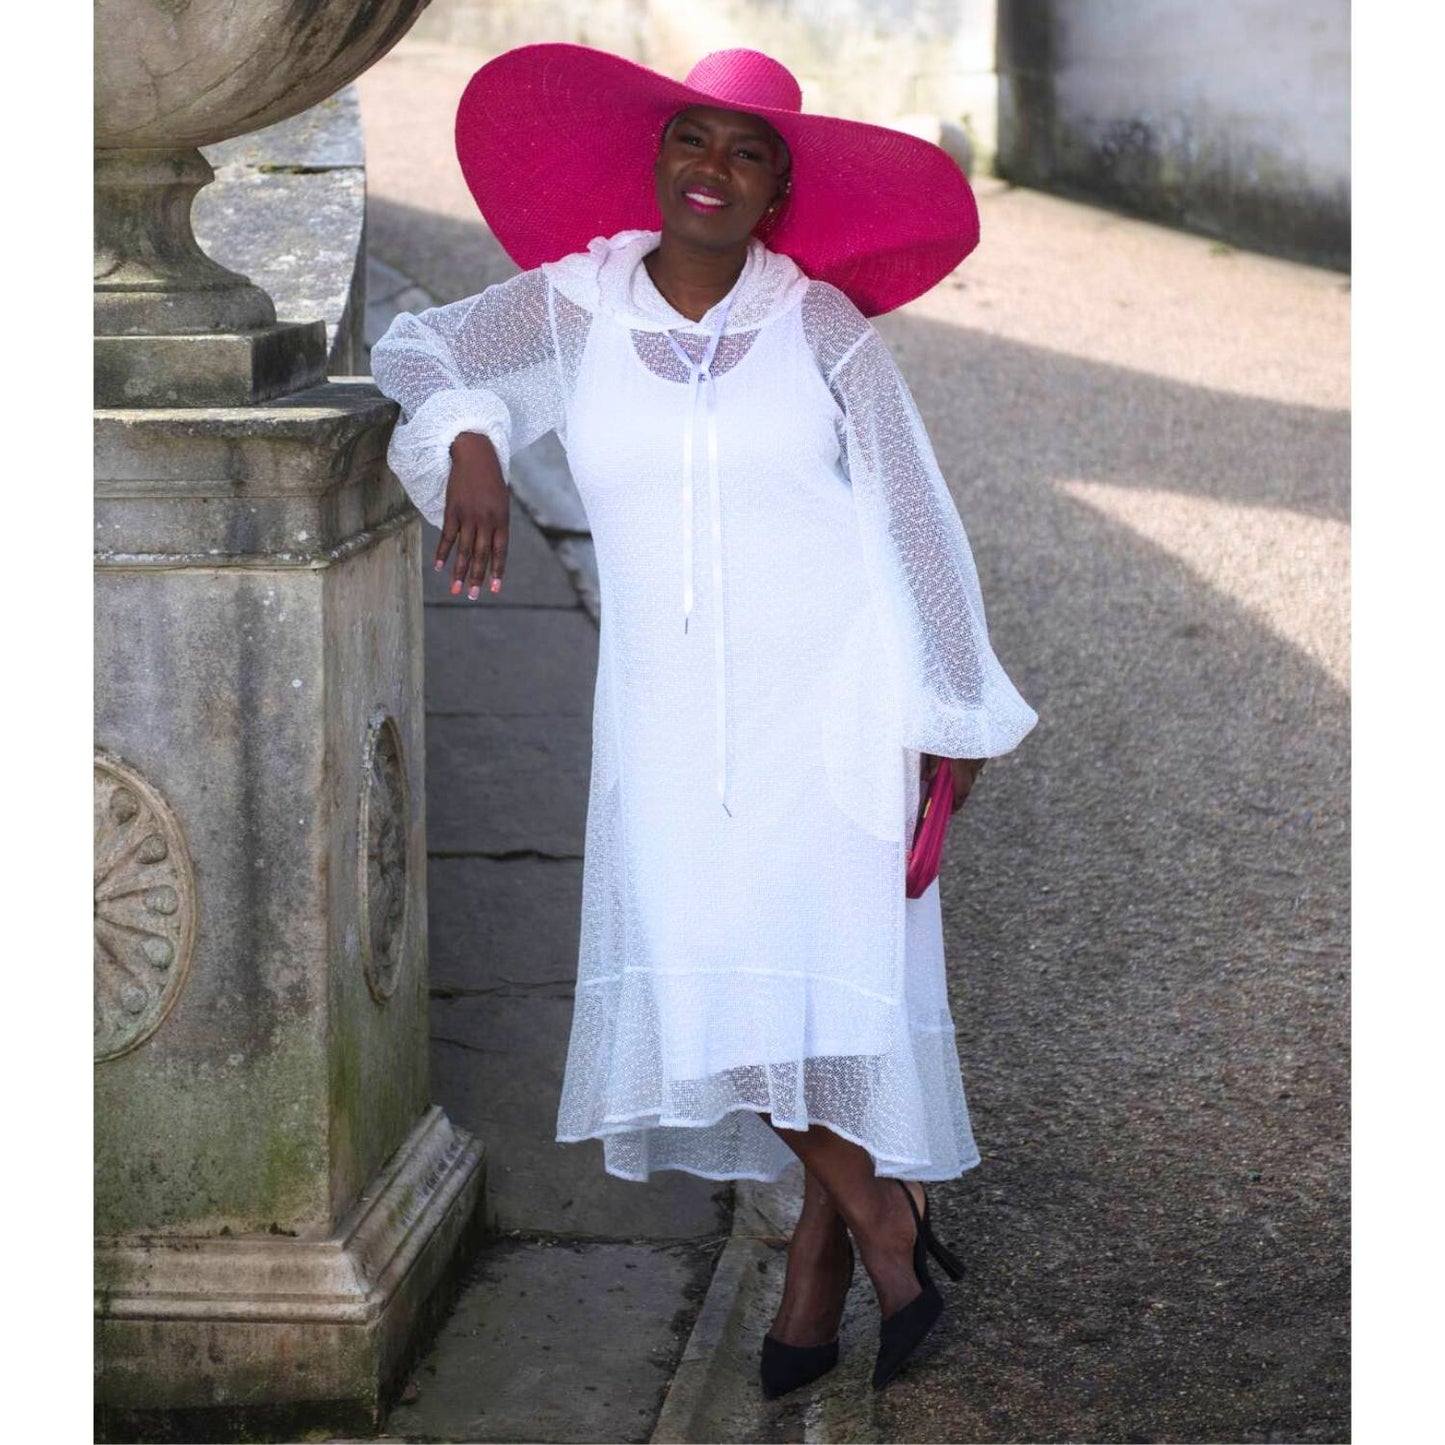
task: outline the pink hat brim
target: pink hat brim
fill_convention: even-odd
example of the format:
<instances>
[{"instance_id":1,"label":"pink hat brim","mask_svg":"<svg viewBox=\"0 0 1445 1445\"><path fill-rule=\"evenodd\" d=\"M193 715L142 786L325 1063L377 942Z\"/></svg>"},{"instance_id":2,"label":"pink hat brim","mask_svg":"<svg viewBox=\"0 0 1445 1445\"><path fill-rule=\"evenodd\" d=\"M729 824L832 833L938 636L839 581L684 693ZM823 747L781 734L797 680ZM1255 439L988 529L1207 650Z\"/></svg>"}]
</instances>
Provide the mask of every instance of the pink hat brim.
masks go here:
<instances>
[{"instance_id":1,"label":"pink hat brim","mask_svg":"<svg viewBox=\"0 0 1445 1445\"><path fill-rule=\"evenodd\" d=\"M792 154L792 188L778 223L765 239L769 248L787 255L809 276L842 289L866 316L883 314L921 295L952 271L979 242L977 202L964 174L943 149L912 135L865 122L724 101L607 52L567 43L515 47L476 71L458 104L455 135L458 160L472 195L497 240L523 270L584 249L592 239L629 229L660 229L652 170L663 125L678 110L694 105L720 106L762 116L782 135Z\"/></svg>"}]
</instances>

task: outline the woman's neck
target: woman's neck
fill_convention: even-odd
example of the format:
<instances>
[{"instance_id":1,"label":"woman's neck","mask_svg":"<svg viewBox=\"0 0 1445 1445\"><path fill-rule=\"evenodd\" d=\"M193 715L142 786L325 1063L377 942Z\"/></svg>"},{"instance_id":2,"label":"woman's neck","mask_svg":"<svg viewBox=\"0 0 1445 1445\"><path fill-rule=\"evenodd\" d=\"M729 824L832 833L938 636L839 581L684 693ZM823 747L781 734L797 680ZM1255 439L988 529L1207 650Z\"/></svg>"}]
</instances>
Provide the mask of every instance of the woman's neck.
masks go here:
<instances>
[{"instance_id":1,"label":"woman's neck","mask_svg":"<svg viewBox=\"0 0 1445 1445\"><path fill-rule=\"evenodd\" d=\"M734 288L747 259L748 245L746 240L736 249L721 250L692 248L663 231L659 246L642 259L655 287L672 308L693 322L699 320Z\"/></svg>"}]
</instances>

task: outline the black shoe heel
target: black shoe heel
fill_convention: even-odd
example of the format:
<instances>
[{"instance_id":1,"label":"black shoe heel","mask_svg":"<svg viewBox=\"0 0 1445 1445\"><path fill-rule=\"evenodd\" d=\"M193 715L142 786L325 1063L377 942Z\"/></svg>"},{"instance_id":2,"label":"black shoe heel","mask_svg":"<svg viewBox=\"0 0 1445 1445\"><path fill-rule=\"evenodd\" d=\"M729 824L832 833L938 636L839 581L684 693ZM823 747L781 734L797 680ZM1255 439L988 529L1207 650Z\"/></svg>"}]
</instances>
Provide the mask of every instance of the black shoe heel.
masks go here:
<instances>
[{"instance_id":1,"label":"black shoe heel","mask_svg":"<svg viewBox=\"0 0 1445 1445\"><path fill-rule=\"evenodd\" d=\"M927 1269L927 1255L931 1252L952 1279L962 1278L962 1266L956 1257L934 1237L928 1223L927 1191L921 1216L905 1183L899 1180L915 1221L915 1237L913 1249L913 1267L921 1288L920 1295L880 1322L880 1345L871 1382L876 1390L887 1384L931 1331L943 1310L943 1300Z\"/></svg>"},{"instance_id":2,"label":"black shoe heel","mask_svg":"<svg viewBox=\"0 0 1445 1445\"><path fill-rule=\"evenodd\" d=\"M963 1279L964 1268L961 1262L954 1253L936 1239L929 1224L925 1207L923 1222L926 1246L929 1252L951 1280L956 1281Z\"/></svg>"},{"instance_id":3,"label":"black shoe heel","mask_svg":"<svg viewBox=\"0 0 1445 1445\"><path fill-rule=\"evenodd\" d=\"M840 1354L837 1340L818 1346L793 1346L777 1341L769 1334L765 1334L762 1344L760 1371L762 1391L766 1398L775 1399L816 1380L836 1366Z\"/></svg>"}]
</instances>

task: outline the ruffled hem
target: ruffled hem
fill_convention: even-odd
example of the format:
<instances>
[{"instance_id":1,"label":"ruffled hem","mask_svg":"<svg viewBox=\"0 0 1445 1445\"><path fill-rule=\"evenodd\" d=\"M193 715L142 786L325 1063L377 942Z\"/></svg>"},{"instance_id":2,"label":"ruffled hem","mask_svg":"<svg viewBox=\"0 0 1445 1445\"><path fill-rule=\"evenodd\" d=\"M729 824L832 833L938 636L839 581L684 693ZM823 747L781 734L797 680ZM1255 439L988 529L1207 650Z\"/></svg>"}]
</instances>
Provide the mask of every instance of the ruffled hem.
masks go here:
<instances>
[{"instance_id":1,"label":"ruffled hem","mask_svg":"<svg viewBox=\"0 0 1445 1445\"><path fill-rule=\"evenodd\" d=\"M717 1119L704 1122L681 1121L638 1128L620 1122L614 1127L602 1126L590 1134L556 1135L558 1144L576 1144L596 1140L603 1143L605 1173L630 1182L645 1183L657 1172L680 1172L717 1182L748 1180L761 1183L776 1183L802 1164L758 1114L746 1105L736 1105ZM667 1152L665 1136L686 1131L704 1136L733 1114L751 1113L780 1149L775 1167L720 1169ZM882 1158L869 1141L831 1118L813 1117L785 1122L778 1127L802 1131L817 1124L828 1129L870 1153L877 1176L932 1182L956 1178L981 1163L981 1156L971 1138L955 1163L948 1164L922 1159ZM636 1151L647 1161L644 1168L631 1167L624 1161ZM699 1138L696 1154L713 1151L717 1146Z\"/></svg>"},{"instance_id":2,"label":"ruffled hem","mask_svg":"<svg viewBox=\"0 0 1445 1445\"><path fill-rule=\"evenodd\" d=\"M922 1180L952 1179L978 1164L952 1025L945 1010L910 1020L884 1008L868 1028L883 1046L866 1052L826 1053L723 1068L681 1079L660 1068L656 1038L617 1026L616 1001L604 989L579 991L574 1019L573 1059L564 1087L555 1136L559 1144L601 1139L607 1173L639 1182L662 1170L678 1170L711 1179L778 1180L796 1158L767 1121L800 1131L819 1124L868 1151L879 1175ZM616 1039L613 1049L595 1049L589 1041L598 1034ZM609 1055L623 1064L616 1073L604 1062Z\"/></svg>"}]
</instances>

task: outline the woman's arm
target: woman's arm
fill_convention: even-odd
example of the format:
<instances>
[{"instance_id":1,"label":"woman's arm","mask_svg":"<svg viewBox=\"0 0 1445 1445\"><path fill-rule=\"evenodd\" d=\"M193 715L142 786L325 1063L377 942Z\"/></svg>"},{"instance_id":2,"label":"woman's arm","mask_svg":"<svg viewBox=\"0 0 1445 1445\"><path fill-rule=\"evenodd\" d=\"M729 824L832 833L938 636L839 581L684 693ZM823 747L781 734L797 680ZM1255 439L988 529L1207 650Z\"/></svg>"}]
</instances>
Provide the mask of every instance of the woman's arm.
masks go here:
<instances>
[{"instance_id":1,"label":"woman's arm","mask_svg":"<svg viewBox=\"0 0 1445 1445\"><path fill-rule=\"evenodd\" d=\"M453 592L465 585L477 596L490 556L495 591L504 566L508 527L508 476L512 454L562 423L565 400L552 293L543 273L531 270L450 305L399 315L372 349L372 372L381 391L401 404L403 415L391 438L387 461L420 512L443 532L435 563L440 568L455 544Z\"/></svg>"},{"instance_id":2,"label":"woman's arm","mask_svg":"<svg viewBox=\"0 0 1445 1445\"><path fill-rule=\"evenodd\" d=\"M870 591L877 604L890 655L886 660L897 701L901 743L909 749L941 758L978 760L1011 751L1036 723L1037 715L1017 692L991 648L974 559L958 510L941 474L912 395L880 335L859 314L854 337L842 345L826 376L841 412L846 461Z\"/></svg>"}]
</instances>

